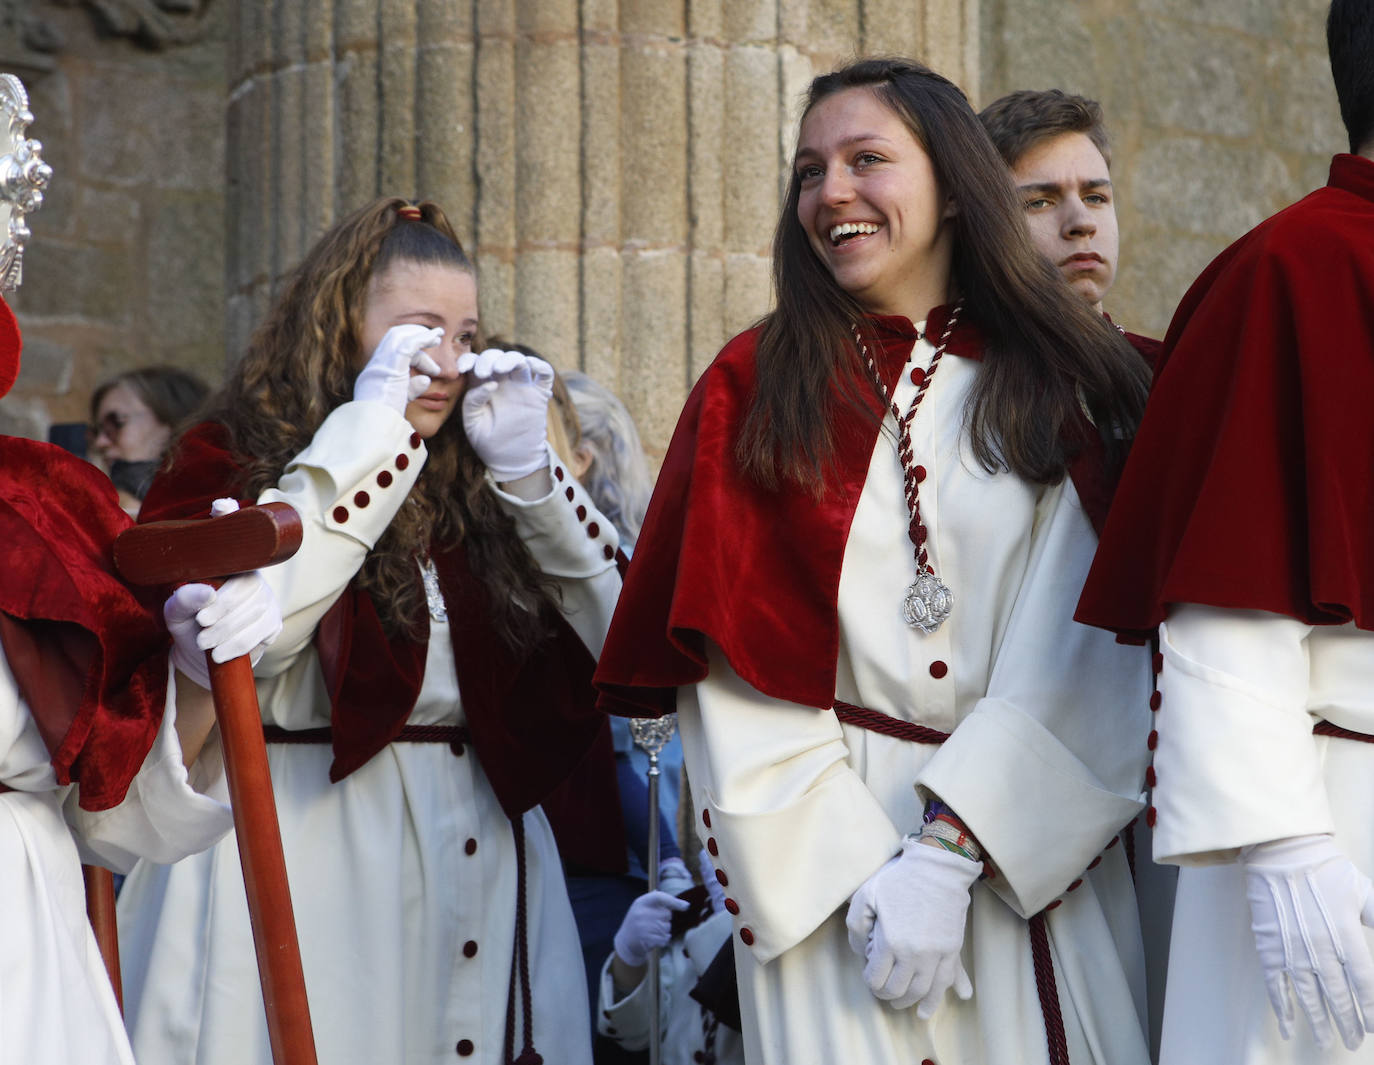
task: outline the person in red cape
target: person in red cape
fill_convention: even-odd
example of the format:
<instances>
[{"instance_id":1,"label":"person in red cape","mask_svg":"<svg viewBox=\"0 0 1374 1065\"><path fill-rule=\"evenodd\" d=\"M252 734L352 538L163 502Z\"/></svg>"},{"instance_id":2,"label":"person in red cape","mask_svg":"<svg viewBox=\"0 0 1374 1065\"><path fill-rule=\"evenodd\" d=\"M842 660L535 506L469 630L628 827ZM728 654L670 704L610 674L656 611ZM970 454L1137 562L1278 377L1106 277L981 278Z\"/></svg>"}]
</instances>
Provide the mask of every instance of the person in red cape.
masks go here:
<instances>
[{"instance_id":1,"label":"person in red cape","mask_svg":"<svg viewBox=\"0 0 1374 1065\"><path fill-rule=\"evenodd\" d=\"M1032 244L1005 168L958 87L911 60L863 59L811 83L774 250L775 311L726 346L693 390L666 457L597 673L603 709L638 715L677 711L699 821L732 917L746 1055L751 1063L1082 1062L1146 1064L1142 953L1129 868L1117 833L1142 809L1148 657L1071 618L1096 542L1093 519L1145 400L1147 370L1115 329L1068 290Z\"/></svg>"},{"instance_id":2,"label":"person in red cape","mask_svg":"<svg viewBox=\"0 0 1374 1065\"><path fill-rule=\"evenodd\" d=\"M235 578L216 592L204 584L181 587L164 605L168 626L117 578L112 565L112 540L130 524L102 472L50 445L0 436L0 891L0 964L6 973L0 998L0 1061L61 1065L79 1061L133 1064L132 1054L108 976L85 913L81 858L126 872L138 857L167 863L209 846L232 826L220 760L197 757L214 721L204 652L211 649L219 661L260 649L281 623L269 591L256 574ZM9 391L20 367L20 334L10 307L0 299L0 396ZM169 686L169 649L177 671Z\"/></svg>"},{"instance_id":3,"label":"person in red cape","mask_svg":"<svg viewBox=\"0 0 1374 1065\"><path fill-rule=\"evenodd\" d=\"M1056 89L1014 91L984 107L978 117L1012 173L1034 243L1082 300L1104 315L1103 304L1116 279L1120 250L1116 189L1111 179L1112 154L1102 109L1097 101ZM1140 819L1131 826L1132 838L1139 843L1134 869L1147 965L1152 1047L1158 1047L1176 872L1175 867L1158 865L1149 859L1150 839L1148 827ZM1123 330L1123 335L1152 369L1161 346L1158 340Z\"/></svg>"},{"instance_id":4,"label":"person in red cape","mask_svg":"<svg viewBox=\"0 0 1374 1065\"><path fill-rule=\"evenodd\" d=\"M325 232L290 276L205 422L184 435L146 497L140 520L198 515L215 495L288 502L301 514L305 535L297 556L267 574L283 605L284 633L256 669L268 752L320 1061L343 1065L383 1062L534 1062L554 1049L570 1065L589 1063L591 1041L583 966L554 838L539 803L587 756L604 721L594 707L591 674L620 584L616 533L547 447L546 424L553 369L519 352L471 349L479 327L475 271L440 207L390 197L362 207ZM119 899L124 951L137 968L126 981L126 1014L141 1065L271 1063L271 1053L232 839L172 868L139 866Z\"/></svg>"},{"instance_id":5,"label":"person in red cape","mask_svg":"<svg viewBox=\"0 0 1374 1065\"><path fill-rule=\"evenodd\" d=\"M1364 0L1335 0L1327 24L1331 66L1352 152L1333 158L1328 185L1264 222L1223 252L1189 289L1168 331L1147 411L1078 611L1079 619L1137 638L1158 637L1151 820L1156 858L1180 869L1164 1019L1162 1063L1374 1062L1374 938L1365 926L1374 925L1374 809L1370 805L1374 600L1374 264L1374 7Z\"/></svg>"}]
</instances>

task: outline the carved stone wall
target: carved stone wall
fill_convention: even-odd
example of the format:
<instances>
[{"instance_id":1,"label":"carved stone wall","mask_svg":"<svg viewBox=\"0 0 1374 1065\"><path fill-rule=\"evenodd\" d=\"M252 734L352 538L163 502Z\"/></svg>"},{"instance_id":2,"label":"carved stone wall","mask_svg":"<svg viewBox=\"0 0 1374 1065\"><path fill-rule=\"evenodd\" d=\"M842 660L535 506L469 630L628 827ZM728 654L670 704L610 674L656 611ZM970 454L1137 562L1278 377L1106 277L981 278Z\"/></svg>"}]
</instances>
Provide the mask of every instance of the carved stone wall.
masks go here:
<instances>
[{"instance_id":1,"label":"carved stone wall","mask_svg":"<svg viewBox=\"0 0 1374 1065\"><path fill-rule=\"evenodd\" d=\"M1329 0L1063 0L983 0L981 103L1013 89L1058 87L1101 100L1113 141L1113 174L1122 239L1121 270L1105 305L1116 320L1136 331L1162 337L1175 307L1192 281L1220 250L1255 224L1325 182L1330 156L1347 148L1332 85L1323 28Z\"/></svg>"},{"instance_id":2,"label":"carved stone wall","mask_svg":"<svg viewBox=\"0 0 1374 1065\"><path fill-rule=\"evenodd\" d=\"M1323 181L1328 156L1344 147L1324 54L1321 0L869 0L0 0L0 63L14 58L13 42L48 72L27 73L39 137L56 172L48 205L35 215L24 288L14 300L28 344L17 390L0 403L0 430L43 436L49 421L82 420L88 391L105 374L148 361L175 361L215 377L237 354L283 275L331 221L382 192L435 199L447 208L479 261L484 327L536 346L562 367L582 367L622 393L641 422L650 449L660 454L689 386L725 339L768 309L768 253L800 92L811 75L858 51L913 52L963 84L978 105L1011 88L1060 86L1102 99L1112 128L1124 257L1109 309L1132 328L1161 334L1180 295L1208 259L1251 224ZM26 17L25 41L5 18Z\"/></svg>"},{"instance_id":3,"label":"carved stone wall","mask_svg":"<svg viewBox=\"0 0 1374 1065\"><path fill-rule=\"evenodd\" d=\"M25 82L36 119L30 129L55 172L44 207L29 217L34 236L25 254L23 287L9 298L20 318L25 344L22 370L14 392L0 403L0 431L43 438L52 422L86 421L89 391L111 373L149 363L174 363L218 381L225 361L224 270L224 64L225 4L202 0L94 0L64 5L4 0L0 16L12 19L0 36L0 69L18 73Z\"/></svg>"},{"instance_id":4,"label":"carved stone wall","mask_svg":"<svg viewBox=\"0 0 1374 1065\"><path fill-rule=\"evenodd\" d=\"M445 207L478 260L484 328L534 346L562 368L580 367L618 391L634 409L651 450L662 450L691 382L728 337L764 312L769 305L768 250L800 92L811 76L848 54L867 49L920 53L962 81L977 76L977 4L956 0L916 4L906 0L484 0L459 6L447 0L259 0L237 4L231 25L229 106L230 336L235 346L247 336L282 274L329 221L381 193L434 199Z\"/></svg>"}]
</instances>

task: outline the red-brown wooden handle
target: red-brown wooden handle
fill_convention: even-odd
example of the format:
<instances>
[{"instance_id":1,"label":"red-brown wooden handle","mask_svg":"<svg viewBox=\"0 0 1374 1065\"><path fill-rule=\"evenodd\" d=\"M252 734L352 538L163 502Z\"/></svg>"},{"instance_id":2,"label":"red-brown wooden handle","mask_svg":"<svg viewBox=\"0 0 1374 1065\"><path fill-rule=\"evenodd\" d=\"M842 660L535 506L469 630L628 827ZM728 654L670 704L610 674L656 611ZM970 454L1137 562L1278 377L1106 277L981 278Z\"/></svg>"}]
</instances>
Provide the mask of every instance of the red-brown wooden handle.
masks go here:
<instances>
[{"instance_id":1,"label":"red-brown wooden handle","mask_svg":"<svg viewBox=\"0 0 1374 1065\"><path fill-rule=\"evenodd\" d=\"M250 915L256 950L273 1059L276 1065L316 1065L317 1059L283 851L251 665L247 655L219 665L207 656Z\"/></svg>"},{"instance_id":2,"label":"red-brown wooden handle","mask_svg":"<svg viewBox=\"0 0 1374 1065\"><path fill-rule=\"evenodd\" d=\"M88 917L121 1013L123 1009L122 984L115 906L116 902L112 872L103 866L83 865L83 877L85 885Z\"/></svg>"},{"instance_id":3,"label":"red-brown wooden handle","mask_svg":"<svg viewBox=\"0 0 1374 1065\"><path fill-rule=\"evenodd\" d=\"M134 585L165 585L227 577L284 561L298 550L303 535L298 513L285 503L269 503L245 508L222 517L183 521L167 521L135 526L118 535L114 544L114 562L123 579Z\"/></svg>"}]
</instances>

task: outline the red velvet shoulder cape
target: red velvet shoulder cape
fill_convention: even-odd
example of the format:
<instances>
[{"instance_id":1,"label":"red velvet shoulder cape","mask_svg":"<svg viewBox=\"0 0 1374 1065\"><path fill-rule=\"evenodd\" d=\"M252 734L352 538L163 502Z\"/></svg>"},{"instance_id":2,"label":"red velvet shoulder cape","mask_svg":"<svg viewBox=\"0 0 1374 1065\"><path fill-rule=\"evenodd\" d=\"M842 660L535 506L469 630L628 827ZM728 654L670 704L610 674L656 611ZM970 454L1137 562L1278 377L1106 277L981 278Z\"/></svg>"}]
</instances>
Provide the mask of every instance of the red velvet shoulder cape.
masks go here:
<instances>
[{"instance_id":1,"label":"red velvet shoulder cape","mask_svg":"<svg viewBox=\"0 0 1374 1065\"><path fill-rule=\"evenodd\" d=\"M754 391L756 329L732 339L692 390L666 455L596 675L602 710L628 716L656 716L674 710L676 687L700 681L707 673L705 645L708 640L720 648L736 672L754 688L774 698L826 709L833 704L839 645L837 602L841 567L849 530L879 429L879 400L872 398L871 417L836 403L834 467L821 498L791 487L767 493L742 475L734 459L735 438ZM1093 522L1104 516L1111 497L1097 437L1085 421L1072 429L1080 447L1068 470ZM877 362L889 394L910 353L917 334L908 319L872 318L879 343ZM950 339L947 353L981 359L983 343L977 327L964 318ZM927 330L939 336L950 311L943 307L932 310Z\"/></svg>"},{"instance_id":2,"label":"red velvet shoulder cape","mask_svg":"<svg viewBox=\"0 0 1374 1065\"><path fill-rule=\"evenodd\" d=\"M141 603L114 573L111 547L115 536L131 523L118 504L113 486L98 469L50 445L0 436L0 641L21 693L48 748L59 784L80 782L80 805L87 810L107 809L121 801L155 740L165 701L169 642L157 607Z\"/></svg>"},{"instance_id":3,"label":"red velvet shoulder cape","mask_svg":"<svg viewBox=\"0 0 1374 1065\"><path fill-rule=\"evenodd\" d=\"M1343 154L1333 160L1328 185L1263 223L1223 252L1193 284L1169 328L1148 406L1078 609L1077 619L1137 637L1150 635L1174 602L1266 610L1321 625L1354 621L1361 628L1374 628L1374 248L1374 162Z\"/></svg>"},{"instance_id":4,"label":"red velvet shoulder cape","mask_svg":"<svg viewBox=\"0 0 1374 1065\"><path fill-rule=\"evenodd\" d=\"M447 605L460 691L469 732L485 773L506 813L513 817L539 804L588 755L604 722L595 711L591 680L594 661L576 633L556 614L549 620L553 635L521 664L486 622L488 610L485 587L470 568L462 545L435 545L431 551ZM386 638L370 596L350 584L321 622L314 640L331 697L334 761L329 775L335 782L357 769L396 738L413 710L423 678L428 639ZM242 470L228 449L224 426L207 422L190 430L178 443L174 460L156 478L140 512L140 522L206 516L214 498L243 494ZM614 769L607 772L614 803ZM623 841L617 853L623 865Z\"/></svg>"}]
</instances>

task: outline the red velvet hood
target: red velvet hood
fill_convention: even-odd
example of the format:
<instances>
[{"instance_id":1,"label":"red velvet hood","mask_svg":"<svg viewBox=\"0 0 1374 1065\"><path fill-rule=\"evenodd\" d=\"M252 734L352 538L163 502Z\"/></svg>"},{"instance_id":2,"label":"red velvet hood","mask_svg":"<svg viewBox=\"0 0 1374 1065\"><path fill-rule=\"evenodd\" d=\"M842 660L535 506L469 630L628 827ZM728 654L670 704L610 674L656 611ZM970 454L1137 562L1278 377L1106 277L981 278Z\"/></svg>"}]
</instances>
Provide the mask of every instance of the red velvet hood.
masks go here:
<instances>
[{"instance_id":1,"label":"red velvet hood","mask_svg":"<svg viewBox=\"0 0 1374 1065\"><path fill-rule=\"evenodd\" d=\"M1180 305L1165 340L1152 394L1077 613L1077 620L1138 637L1149 636L1174 602L1266 610L1321 625L1355 621L1360 628L1374 628L1374 286L1374 162L1344 154L1332 162L1329 184L1257 227L1221 254L1196 281Z\"/></svg>"},{"instance_id":2,"label":"red velvet hood","mask_svg":"<svg viewBox=\"0 0 1374 1065\"><path fill-rule=\"evenodd\" d=\"M94 811L120 803L154 741L165 702L169 644L158 609L141 604L114 573L111 554L113 538L130 524L108 479L96 468L51 445L0 436L0 638L9 665L50 753L59 783L80 782L80 806Z\"/></svg>"},{"instance_id":3,"label":"red velvet hood","mask_svg":"<svg viewBox=\"0 0 1374 1065\"><path fill-rule=\"evenodd\" d=\"M833 704L839 644L837 601L840 572L849 531L879 428L879 400L871 399L872 418L836 403L834 471L820 499L794 487L766 493L742 475L734 461L735 438L754 391L756 329L732 339L699 381L689 397L664 461L596 675L602 710L630 716L654 716L674 710L674 688L706 677L706 641L717 644L738 674L757 690L778 699L826 709ZM1097 436L1085 423L1072 429L1082 445L1069 471L1090 516L1101 518L1110 499ZM875 357L889 393L906 362L918 334L905 318L872 319L879 343ZM947 346L948 354L981 359L983 342L978 328L965 318L959 322ZM938 336L948 319L949 307L932 310L927 330Z\"/></svg>"},{"instance_id":4,"label":"red velvet hood","mask_svg":"<svg viewBox=\"0 0 1374 1065\"><path fill-rule=\"evenodd\" d=\"M17 322L6 301L0 297L0 397L4 396L14 384L20 368L21 338Z\"/></svg>"},{"instance_id":5,"label":"red velvet hood","mask_svg":"<svg viewBox=\"0 0 1374 1065\"><path fill-rule=\"evenodd\" d=\"M485 772L507 814L513 816L536 806L587 756L604 722L595 711L591 680L594 661L576 633L556 613L549 622L554 635L523 663L517 661L488 624L486 588L470 569L462 545L433 546L432 555L447 604L461 696L469 731ZM422 682L428 641L386 637L371 598L351 583L320 623L314 640L331 697L334 758L329 777L336 782L356 770L397 736L413 710ZM206 422L188 432L177 445L175 460L155 478L140 514L140 522L207 516L212 500L223 496L242 497L242 470L228 449L224 426Z\"/></svg>"}]
</instances>

